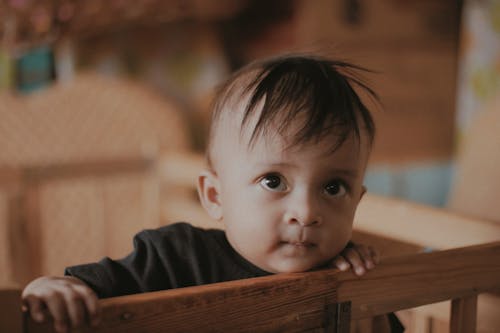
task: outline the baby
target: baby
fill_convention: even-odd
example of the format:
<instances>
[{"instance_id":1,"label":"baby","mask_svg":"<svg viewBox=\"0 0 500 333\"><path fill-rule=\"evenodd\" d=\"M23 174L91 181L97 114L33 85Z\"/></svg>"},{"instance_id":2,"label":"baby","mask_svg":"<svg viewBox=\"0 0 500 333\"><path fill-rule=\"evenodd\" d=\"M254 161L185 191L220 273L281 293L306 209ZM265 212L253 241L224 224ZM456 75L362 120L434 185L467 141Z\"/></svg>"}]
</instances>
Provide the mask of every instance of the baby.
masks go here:
<instances>
[{"instance_id":1,"label":"baby","mask_svg":"<svg viewBox=\"0 0 500 333\"><path fill-rule=\"evenodd\" d=\"M332 265L342 270L352 267L358 276L375 266L376 255L370 247L349 243L355 211L365 191L363 180L375 132L371 115L356 93L353 86L374 97L375 93L356 78L355 73L359 68L350 64L311 56L286 56L250 64L234 74L216 95L208 150L209 168L200 175L198 183L199 195L203 206L211 217L224 223L225 231L200 229L185 223L174 224L154 230L146 230L135 236L133 253L120 260L103 259L99 262L66 268L65 277L41 277L27 285L22 294L24 306L37 322L53 316L56 331L64 332L87 321L95 326L99 320L98 298L115 296L262 276L276 273L308 271Z\"/></svg>"}]
</instances>

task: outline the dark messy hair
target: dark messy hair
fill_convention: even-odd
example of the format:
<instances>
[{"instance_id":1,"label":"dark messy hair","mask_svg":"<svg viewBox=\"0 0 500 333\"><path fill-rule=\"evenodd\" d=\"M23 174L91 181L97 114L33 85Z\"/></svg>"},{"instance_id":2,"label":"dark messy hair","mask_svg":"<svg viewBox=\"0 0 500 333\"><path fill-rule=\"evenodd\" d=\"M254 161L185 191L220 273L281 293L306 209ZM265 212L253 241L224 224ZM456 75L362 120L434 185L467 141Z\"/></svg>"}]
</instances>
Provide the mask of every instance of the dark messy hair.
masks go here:
<instances>
[{"instance_id":1,"label":"dark messy hair","mask_svg":"<svg viewBox=\"0 0 500 333\"><path fill-rule=\"evenodd\" d=\"M368 70L347 62L331 60L315 56L291 55L252 63L239 70L220 88L214 99L212 125L213 132L220 116L228 106L233 100L240 101L245 95L249 97L240 127L246 126L251 115L262 105L261 112L252 133L249 143L250 147L258 137L272 133L284 134L298 116L302 116L303 124L293 136L292 145L313 141L317 142L325 136L333 133L339 137L331 143L333 152L353 133L360 143L362 129L366 132L370 145L374 142L375 126L371 114L354 89L353 84L378 101L378 95L359 78L358 72Z\"/></svg>"}]
</instances>

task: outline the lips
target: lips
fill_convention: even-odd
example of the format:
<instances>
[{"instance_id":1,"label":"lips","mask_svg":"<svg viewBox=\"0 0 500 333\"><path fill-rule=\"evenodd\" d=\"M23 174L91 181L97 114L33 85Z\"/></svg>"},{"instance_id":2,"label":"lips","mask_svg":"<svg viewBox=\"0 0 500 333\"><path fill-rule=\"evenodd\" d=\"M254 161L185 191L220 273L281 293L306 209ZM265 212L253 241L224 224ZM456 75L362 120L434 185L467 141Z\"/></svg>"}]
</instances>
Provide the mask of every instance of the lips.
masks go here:
<instances>
[{"instance_id":1,"label":"lips","mask_svg":"<svg viewBox=\"0 0 500 333\"><path fill-rule=\"evenodd\" d=\"M315 246L315 244L311 242L304 241L301 241L297 242L287 242L290 244L294 246L303 247L310 247Z\"/></svg>"},{"instance_id":2,"label":"lips","mask_svg":"<svg viewBox=\"0 0 500 333\"><path fill-rule=\"evenodd\" d=\"M315 243L307 241L282 241L281 244L284 245L291 245L296 247L300 247L307 248L315 246Z\"/></svg>"},{"instance_id":3,"label":"lips","mask_svg":"<svg viewBox=\"0 0 500 333\"><path fill-rule=\"evenodd\" d=\"M301 258L309 256L316 252L317 244L307 241L281 241L279 247L282 255L289 258Z\"/></svg>"}]
</instances>

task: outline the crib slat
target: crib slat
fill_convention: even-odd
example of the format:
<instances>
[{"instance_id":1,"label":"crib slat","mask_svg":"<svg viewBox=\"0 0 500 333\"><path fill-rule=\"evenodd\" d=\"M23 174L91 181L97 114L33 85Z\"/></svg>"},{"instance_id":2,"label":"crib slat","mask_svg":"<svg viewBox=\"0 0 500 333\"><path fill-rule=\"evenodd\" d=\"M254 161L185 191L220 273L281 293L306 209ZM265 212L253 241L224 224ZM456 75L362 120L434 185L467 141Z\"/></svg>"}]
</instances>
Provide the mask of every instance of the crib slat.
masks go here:
<instances>
[{"instance_id":1,"label":"crib slat","mask_svg":"<svg viewBox=\"0 0 500 333\"><path fill-rule=\"evenodd\" d=\"M450 326L450 333L476 333L477 303L477 295L456 299L452 301L451 315Z\"/></svg>"}]
</instances>

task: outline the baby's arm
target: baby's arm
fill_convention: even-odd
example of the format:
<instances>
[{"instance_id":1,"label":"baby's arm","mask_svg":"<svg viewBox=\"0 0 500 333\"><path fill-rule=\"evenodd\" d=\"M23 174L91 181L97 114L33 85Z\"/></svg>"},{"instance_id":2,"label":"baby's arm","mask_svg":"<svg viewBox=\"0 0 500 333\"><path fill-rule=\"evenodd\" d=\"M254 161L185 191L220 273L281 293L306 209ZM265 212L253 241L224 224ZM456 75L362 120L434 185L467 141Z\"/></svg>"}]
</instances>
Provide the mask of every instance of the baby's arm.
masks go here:
<instances>
[{"instance_id":1,"label":"baby's arm","mask_svg":"<svg viewBox=\"0 0 500 333\"><path fill-rule=\"evenodd\" d=\"M99 314L98 299L94 291L87 286L83 281L74 277L67 276L63 277L41 277L34 280L25 287L22 293L23 310L28 311L33 319L38 322L42 322L51 317L54 319L54 327L57 332L66 332L71 328L77 327L87 322L94 326L98 324Z\"/></svg>"},{"instance_id":2,"label":"baby's arm","mask_svg":"<svg viewBox=\"0 0 500 333\"><path fill-rule=\"evenodd\" d=\"M332 262L332 265L336 267L342 271L346 271L351 267L356 275L360 276L366 273L367 270L373 269L378 262L379 258L376 250L370 246L349 242L349 243L340 254L335 257Z\"/></svg>"}]
</instances>

